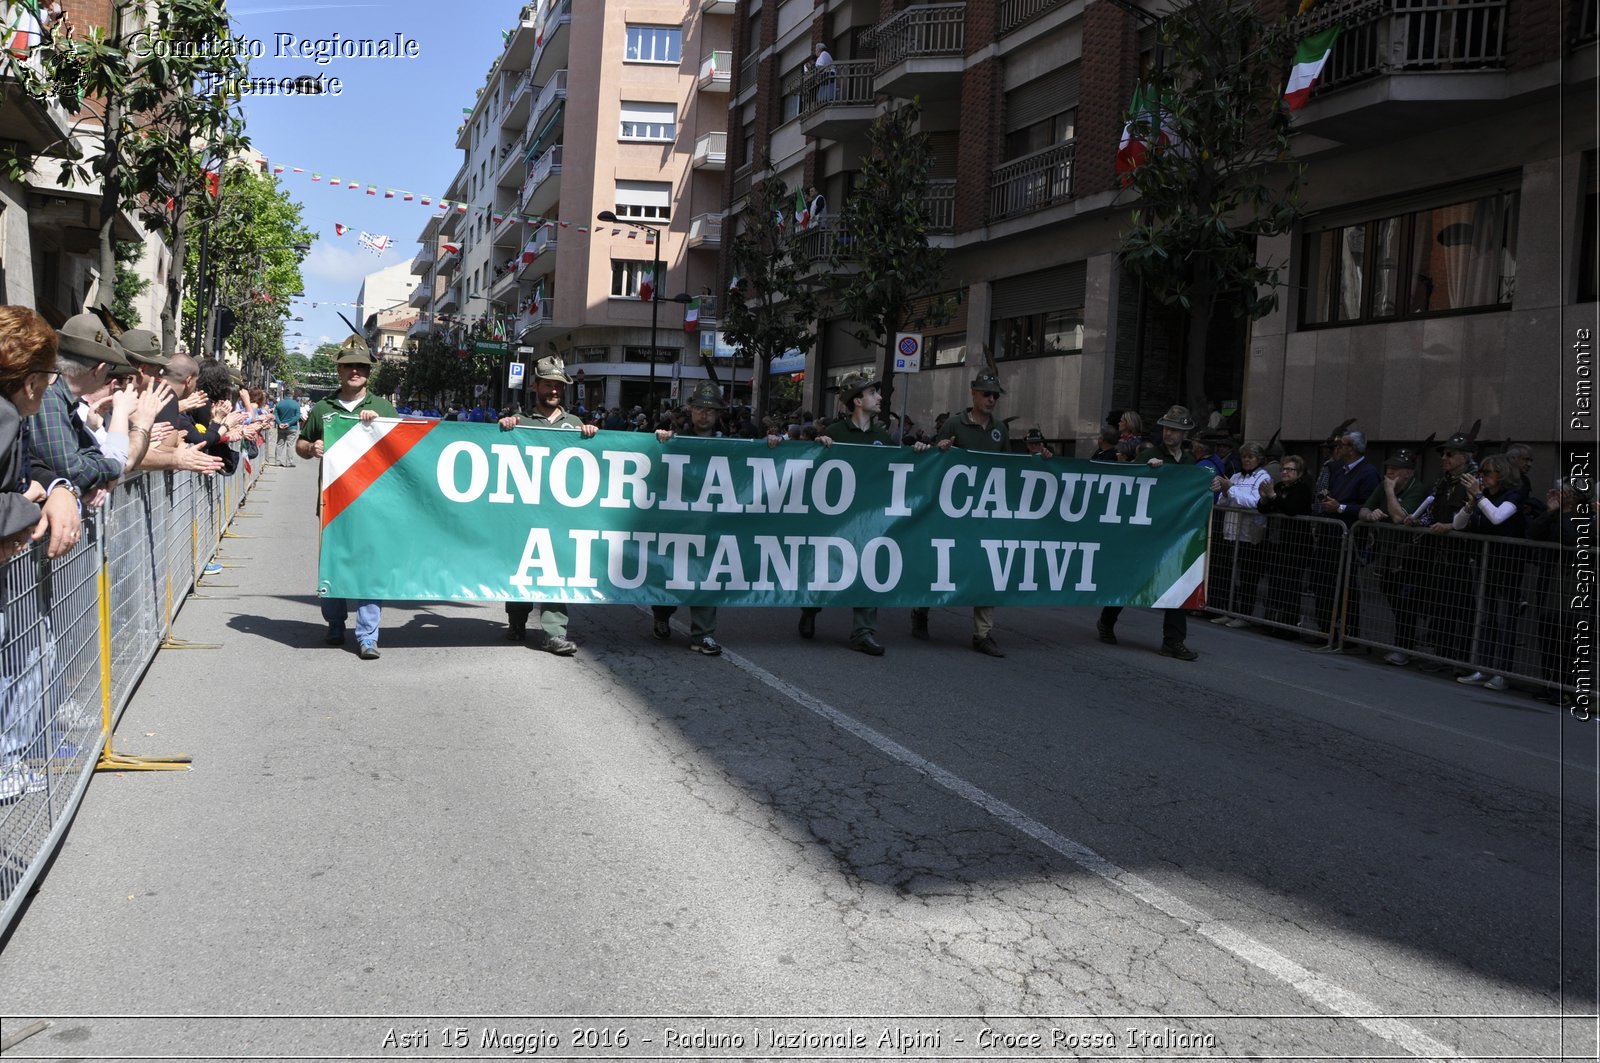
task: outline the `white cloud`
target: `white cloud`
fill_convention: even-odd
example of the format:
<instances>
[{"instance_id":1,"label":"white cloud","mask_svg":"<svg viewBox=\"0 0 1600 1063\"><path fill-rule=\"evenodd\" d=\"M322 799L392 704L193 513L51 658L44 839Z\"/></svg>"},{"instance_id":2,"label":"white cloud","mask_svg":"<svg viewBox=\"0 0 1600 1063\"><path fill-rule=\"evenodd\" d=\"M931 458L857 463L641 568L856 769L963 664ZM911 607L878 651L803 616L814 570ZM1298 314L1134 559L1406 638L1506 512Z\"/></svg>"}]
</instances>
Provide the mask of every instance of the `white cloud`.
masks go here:
<instances>
[{"instance_id":1,"label":"white cloud","mask_svg":"<svg viewBox=\"0 0 1600 1063\"><path fill-rule=\"evenodd\" d=\"M373 256L368 252L357 249L346 250L319 240L301 267L302 273L309 282L317 282L320 286L340 292L354 293L358 290L366 276L373 271ZM328 297L347 301L353 298L352 293Z\"/></svg>"}]
</instances>

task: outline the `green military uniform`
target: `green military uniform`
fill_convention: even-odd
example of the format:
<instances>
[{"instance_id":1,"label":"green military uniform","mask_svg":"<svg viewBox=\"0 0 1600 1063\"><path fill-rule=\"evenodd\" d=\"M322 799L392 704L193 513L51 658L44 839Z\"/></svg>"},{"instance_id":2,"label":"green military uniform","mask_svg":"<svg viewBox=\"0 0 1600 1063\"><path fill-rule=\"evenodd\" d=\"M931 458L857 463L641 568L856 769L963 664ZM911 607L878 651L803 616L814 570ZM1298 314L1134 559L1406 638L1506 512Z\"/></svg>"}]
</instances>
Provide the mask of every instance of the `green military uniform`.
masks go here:
<instances>
[{"instance_id":1,"label":"green military uniform","mask_svg":"<svg viewBox=\"0 0 1600 1063\"><path fill-rule=\"evenodd\" d=\"M1135 457L1135 462L1139 464L1145 464L1152 460L1160 460L1167 464L1190 465L1198 464L1191 450L1187 447L1181 447L1179 452L1175 455L1158 443L1146 447L1140 450Z\"/></svg>"},{"instance_id":2,"label":"green military uniform","mask_svg":"<svg viewBox=\"0 0 1600 1063\"><path fill-rule=\"evenodd\" d=\"M1426 484L1414 477L1411 481L1397 496L1397 500L1404 511L1408 514L1415 513L1427 496ZM1381 479L1379 485L1365 502L1362 508L1382 512L1388 517L1387 496Z\"/></svg>"},{"instance_id":3,"label":"green military uniform","mask_svg":"<svg viewBox=\"0 0 1600 1063\"><path fill-rule=\"evenodd\" d=\"M331 397L318 401L312 408L310 414L301 428L300 437L312 443L325 439L325 421L335 414L346 414L356 416L371 408L379 417L399 417L397 410L388 400L369 391L354 407L348 409L341 403Z\"/></svg>"},{"instance_id":4,"label":"green military uniform","mask_svg":"<svg viewBox=\"0 0 1600 1063\"><path fill-rule=\"evenodd\" d=\"M718 620L718 608L714 606L689 606L690 623L690 649L708 656L720 655L722 648L715 638ZM700 382L688 400L688 406L721 411L727 409L718 385L708 379ZM670 620L678 606L652 606L653 637L664 641L670 638ZM723 434L714 428L703 438L720 438ZM690 435L698 435L691 426Z\"/></svg>"},{"instance_id":5,"label":"green military uniform","mask_svg":"<svg viewBox=\"0 0 1600 1063\"><path fill-rule=\"evenodd\" d=\"M822 433L836 443L889 447L894 446L893 439L877 419L870 420L866 429L858 427L851 417L843 417L828 425ZM883 650L876 640L877 612L876 607L855 607L852 611L852 625L849 637L851 647L874 656L882 655ZM853 403L855 396L869 389L878 387L877 382L861 374L853 374L841 382L840 399L843 404ZM821 607L802 607L799 629L801 636L808 639L814 637L816 617Z\"/></svg>"},{"instance_id":6,"label":"green military uniform","mask_svg":"<svg viewBox=\"0 0 1600 1063\"><path fill-rule=\"evenodd\" d=\"M971 420L969 408L959 416L948 419L944 427L935 438L935 443L948 438L953 440L954 446L968 450L996 452L1007 452L1010 448L1009 428L996 417L987 425L980 425Z\"/></svg>"},{"instance_id":7,"label":"green military uniform","mask_svg":"<svg viewBox=\"0 0 1600 1063\"><path fill-rule=\"evenodd\" d=\"M316 403L301 428L300 438L314 448L319 440L326 445L326 422L335 415L342 414L358 417L369 409L380 417L398 417L396 409L388 400L367 391L359 401L349 408L331 396ZM356 601L356 633L361 659L378 659L377 639L381 622L381 607L377 601ZM329 624L325 645L341 645L344 639L344 626L348 616L352 600L337 598L323 598L320 603L323 618ZM340 366L361 365L369 372L373 363L369 352L359 338L355 337L355 344L348 346L335 362ZM321 495L319 491L318 508L320 513Z\"/></svg>"},{"instance_id":8,"label":"green military uniform","mask_svg":"<svg viewBox=\"0 0 1600 1063\"><path fill-rule=\"evenodd\" d=\"M545 641L545 647L563 656L570 655L574 648L566 641L569 619L568 605L558 602L507 601L505 605L510 637L515 640L523 639L527 622L536 603L540 610L540 625ZM577 431L581 433L584 421L562 408L554 417L548 417L537 412L517 415L517 424L523 427ZM571 378L566 375L563 362L559 357L551 356L538 360L534 377L571 383Z\"/></svg>"},{"instance_id":9,"label":"green military uniform","mask_svg":"<svg viewBox=\"0 0 1600 1063\"><path fill-rule=\"evenodd\" d=\"M980 424L973 420L970 407L957 417L949 418L934 440L935 445L947 439L951 440L954 447L975 451L1006 452L1010 450L1009 428L1004 421L992 415L988 424ZM1004 657L991 635L993 626L995 606L973 606L973 648L990 656ZM979 370L970 388L975 393L998 395L1003 394L998 378L991 370ZM928 608L913 608L912 613L912 637L928 639Z\"/></svg>"}]
</instances>

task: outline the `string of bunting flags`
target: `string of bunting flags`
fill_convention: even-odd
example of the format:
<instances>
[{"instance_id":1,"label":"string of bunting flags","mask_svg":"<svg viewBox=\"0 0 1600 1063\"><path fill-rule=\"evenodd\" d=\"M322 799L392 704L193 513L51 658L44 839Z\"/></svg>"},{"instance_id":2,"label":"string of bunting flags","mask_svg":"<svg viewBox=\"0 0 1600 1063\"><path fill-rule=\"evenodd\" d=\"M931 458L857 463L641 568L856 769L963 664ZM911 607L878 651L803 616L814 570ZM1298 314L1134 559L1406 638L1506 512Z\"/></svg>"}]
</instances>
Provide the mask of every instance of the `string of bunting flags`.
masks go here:
<instances>
[{"instance_id":1,"label":"string of bunting flags","mask_svg":"<svg viewBox=\"0 0 1600 1063\"><path fill-rule=\"evenodd\" d=\"M546 216L532 216L513 211L499 211L458 201L418 194L411 191L368 184L331 174L325 177L322 172L301 167L272 164L265 156L255 160L261 171L275 176L292 175L307 176L312 183L364 193L370 197L434 208L443 215L453 212L465 215L489 215L492 225L499 225L509 218L534 226L552 225L588 234L592 228L585 224L576 224ZM642 237L638 230L618 226L610 228L610 236L626 235L627 239L643 239L646 244L655 242L655 233L645 232ZM336 235L343 236L350 228L340 223L335 225ZM593 231L603 233L607 226L596 226Z\"/></svg>"}]
</instances>

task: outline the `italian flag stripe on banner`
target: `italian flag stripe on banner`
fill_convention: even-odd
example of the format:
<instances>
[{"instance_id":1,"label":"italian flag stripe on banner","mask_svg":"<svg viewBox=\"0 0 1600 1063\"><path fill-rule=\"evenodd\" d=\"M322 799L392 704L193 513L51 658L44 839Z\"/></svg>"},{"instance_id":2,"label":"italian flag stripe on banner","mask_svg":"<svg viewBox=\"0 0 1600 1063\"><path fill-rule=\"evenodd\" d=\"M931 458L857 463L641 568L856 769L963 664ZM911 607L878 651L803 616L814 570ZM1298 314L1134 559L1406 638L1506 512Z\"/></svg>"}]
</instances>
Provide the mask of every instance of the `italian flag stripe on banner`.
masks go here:
<instances>
[{"instance_id":1,"label":"italian flag stripe on banner","mask_svg":"<svg viewBox=\"0 0 1600 1063\"><path fill-rule=\"evenodd\" d=\"M380 419L372 422L370 428L355 427L343 434L325 454L323 465L323 492L322 525L326 527L372 484L417 444L439 422Z\"/></svg>"},{"instance_id":2,"label":"italian flag stripe on banner","mask_svg":"<svg viewBox=\"0 0 1600 1063\"><path fill-rule=\"evenodd\" d=\"M1342 27L1337 24L1306 39L1299 44L1284 93L1284 98L1290 112L1296 110L1305 104L1320 76Z\"/></svg>"}]
</instances>

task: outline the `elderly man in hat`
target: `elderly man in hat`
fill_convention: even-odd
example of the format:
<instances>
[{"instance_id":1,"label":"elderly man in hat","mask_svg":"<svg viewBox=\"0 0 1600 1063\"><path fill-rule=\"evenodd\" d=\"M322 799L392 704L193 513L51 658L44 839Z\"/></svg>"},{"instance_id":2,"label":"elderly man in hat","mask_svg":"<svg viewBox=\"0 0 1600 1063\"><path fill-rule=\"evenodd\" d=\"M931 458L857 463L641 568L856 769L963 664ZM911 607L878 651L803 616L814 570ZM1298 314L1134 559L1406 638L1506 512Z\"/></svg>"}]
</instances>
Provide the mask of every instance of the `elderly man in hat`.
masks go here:
<instances>
[{"instance_id":1,"label":"elderly man in hat","mask_svg":"<svg viewBox=\"0 0 1600 1063\"><path fill-rule=\"evenodd\" d=\"M534 409L529 415L501 417L498 422L503 430L526 427L580 432L584 438L593 437L599 429L562 408L565 387L573 382L565 370L563 360L557 356L547 356L536 361L534 376ZM569 617L567 605L557 602L539 602L540 624L544 635L542 649L559 657L570 657L576 653L577 645L566 637ZM531 602L508 601L504 604L508 624L507 637L515 642L526 639L526 626L535 604Z\"/></svg>"},{"instance_id":2,"label":"elderly man in hat","mask_svg":"<svg viewBox=\"0 0 1600 1063\"><path fill-rule=\"evenodd\" d=\"M1385 535L1379 537L1373 565L1378 577L1379 587L1394 616L1394 640L1397 648L1383 659L1399 667L1409 663L1409 651L1415 646L1415 633L1421 605L1418 596L1421 582L1418 571L1415 539L1409 535ZM1378 486L1361 507L1358 521L1365 523L1388 523L1407 526L1417 523L1415 516L1425 500L1427 487L1416 478L1416 460L1413 451L1402 447L1392 452L1384 463L1384 474Z\"/></svg>"},{"instance_id":3,"label":"elderly man in hat","mask_svg":"<svg viewBox=\"0 0 1600 1063\"><path fill-rule=\"evenodd\" d=\"M58 377L45 391L38 410L28 420L31 461L39 467L50 470L81 498L87 495L92 503L102 500L101 490L112 485L124 471L126 458L119 460L103 452L85 424L79 405L80 398L103 387L112 367L126 367L129 363L123 352L96 315L85 313L70 318L58 331ZM120 430L129 434L133 426L124 424ZM141 427L148 439L149 421Z\"/></svg>"},{"instance_id":4,"label":"elderly man in hat","mask_svg":"<svg viewBox=\"0 0 1600 1063\"><path fill-rule=\"evenodd\" d=\"M1156 422L1161 430L1161 442L1147 447L1138 453L1135 460L1152 468L1160 468L1167 464L1196 464L1196 459L1185 443L1186 436L1195 429L1196 424L1189 410L1181 405L1174 405ZM1181 608L1163 609L1163 639L1160 651L1162 655L1185 661L1195 660L1199 656L1185 645L1187 625L1185 612ZM1120 606L1103 607L1096 626L1100 641L1112 645L1118 644L1114 629L1122 610Z\"/></svg>"},{"instance_id":5,"label":"elderly man in hat","mask_svg":"<svg viewBox=\"0 0 1600 1063\"><path fill-rule=\"evenodd\" d=\"M321 458L325 451L326 422L335 415L357 415L364 425L380 417L397 417L397 411L387 399L370 393L368 389L373 363L370 352L362 346L351 345L338 356L335 363L340 382L338 391L314 405L303 425L295 447L297 455L303 459ZM356 639L361 660L377 660L380 655L377 643L382 614L379 602L357 602ZM324 642L331 646L344 645L345 626L350 610L350 600L324 597L321 601L322 614L328 626Z\"/></svg>"},{"instance_id":6,"label":"elderly man in hat","mask_svg":"<svg viewBox=\"0 0 1600 1063\"><path fill-rule=\"evenodd\" d=\"M882 402L880 384L865 373L853 373L844 377L839 384L838 401L845 416L826 426L816 441L825 447L838 443L887 447L895 446L889 433L877 418ZM853 612L849 644L852 649L874 657L883 655L886 651L876 637L877 608L856 606ZM798 631L801 637L809 640L815 636L815 618L821 610L817 607L804 607L801 612ZM927 451L927 444L918 444L915 449Z\"/></svg>"},{"instance_id":7,"label":"elderly man in hat","mask_svg":"<svg viewBox=\"0 0 1600 1063\"><path fill-rule=\"evenodd\" d=\"M1009 428L994 412L1002 391L997 374L986 368L977 373L970 387L972 405L959 416L950 417L938 433L933 445L946 452L953 447L976 451L1007 452L1010 448ZM976 651L992 657L1005 657L1004 653L993 638L994 606L974 606L972 648ZM924 640L929 639L929 608L912 609L912 636ZM1044 457L1053 456L1046 446L1041 452Z\"/></svg>"}]
</instances>

